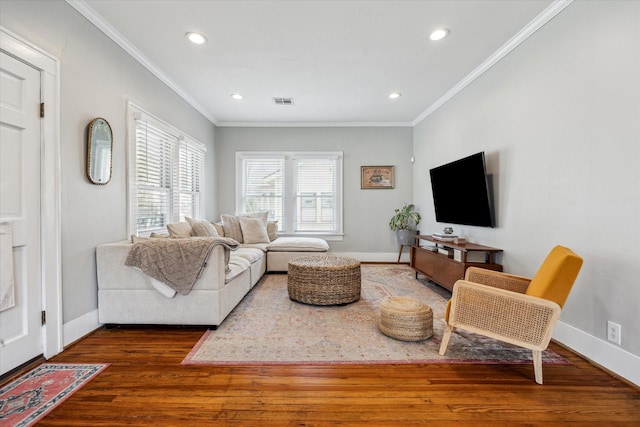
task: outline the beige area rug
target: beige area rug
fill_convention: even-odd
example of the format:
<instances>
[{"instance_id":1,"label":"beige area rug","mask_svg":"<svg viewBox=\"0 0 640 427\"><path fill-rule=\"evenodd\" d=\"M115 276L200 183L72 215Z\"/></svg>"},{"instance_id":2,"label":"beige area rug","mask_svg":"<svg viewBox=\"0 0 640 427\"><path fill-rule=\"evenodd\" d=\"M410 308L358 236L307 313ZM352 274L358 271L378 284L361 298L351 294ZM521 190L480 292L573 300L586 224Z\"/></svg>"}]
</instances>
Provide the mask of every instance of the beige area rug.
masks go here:
<instances>
[{"instance_id":1,"label":"beige area rug","mask_svg":"<svg viewBox=\"0 0 640 427\"><path fill-rule=\"evenodd\" d=\"M287 290L287 274L267 274L232 312L217 330L208 331L184 360L183 364L229 365L284 364L352 364L455 363L511 364L516 363L531 363L531 352L526 350L474 334L461 331L452 335L446 355L441 357L438 352L444 327L443 318L446 302L451 295L448 291L425 280L416 280L414 271L405 265L362 265L362 293L359 301L343 306L313 306L290 301ZM380 302L388 296L411 296L427 304L432 308L434 317L434 337L417 342L404 342L385 336L376 327L376 317ZM548 349L543 354L544 364L570 364L565 359Z\"/></svg>"}]
</instances>

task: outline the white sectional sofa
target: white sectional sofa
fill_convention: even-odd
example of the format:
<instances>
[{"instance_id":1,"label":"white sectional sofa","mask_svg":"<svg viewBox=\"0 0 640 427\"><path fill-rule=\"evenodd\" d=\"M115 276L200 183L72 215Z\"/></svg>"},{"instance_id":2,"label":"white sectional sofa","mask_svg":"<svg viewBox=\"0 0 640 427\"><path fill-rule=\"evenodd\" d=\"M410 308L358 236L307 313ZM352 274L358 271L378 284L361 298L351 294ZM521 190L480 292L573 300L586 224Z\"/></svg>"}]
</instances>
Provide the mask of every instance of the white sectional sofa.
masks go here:
<instances>
[{"instance_id":1,"label":"white sectional sofa","mask_svg":"<svg viewBox=\"0 0 640 427\"><path fill-rule=\"evenodd\" d=\"M266 258L260 249L242 248L235 251L229 262L229 272L226 272L224 251L228 250L221 246L214 247L201 276L187 295L176 294L172 297L168 297L155 287L152 279L139 269L125 265L125 261L132 246L131 242L126 241L101 245L97 247L98 306L99 322L105 324L161 324L184 325L219 325L224 319L258 281L266 270ZM251 258L253 262L246 260L241 255Z\"/></svg>"},{"instance_id":2,"label":"white sectional sofa","mask_svg":"<svg viewBox=\"0 0 640 427\"><path fill-rule=\"evenodd\" d=\"M225 247L215 246L200 277L187 295L166 293L157 282L135 267L126 266L125 261L133 244L128 241L104 244L97 247L98 306L99 322L105 324L153 324L218 326L266 272L286 272L290 259L313 253L326 252L329 248L327 243L320 239L280 237L269 243L254 244L242 243L239 249L230 252L228 268L225 264Z\"/></svg>"}]
</instances>

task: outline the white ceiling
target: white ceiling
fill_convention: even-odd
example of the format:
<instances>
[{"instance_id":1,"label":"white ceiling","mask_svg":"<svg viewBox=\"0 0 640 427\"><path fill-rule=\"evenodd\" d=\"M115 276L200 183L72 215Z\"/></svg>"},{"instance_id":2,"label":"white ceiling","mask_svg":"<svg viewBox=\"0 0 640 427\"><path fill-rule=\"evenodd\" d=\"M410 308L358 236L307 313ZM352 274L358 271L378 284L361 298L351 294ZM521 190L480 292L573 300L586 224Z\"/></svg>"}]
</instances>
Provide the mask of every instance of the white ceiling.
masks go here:
<instances>
[{"instance_id":1,"label":"white ceiling","mask_svg":"<svg viewBox=\"0 0 640 427\"><path fill-rule=\"evenodd\" d=\"M66 0L118 42L213 122L222 126L268 124L378 124L413 125L462 87L502 57L561 9L552 0L374 1L266 1L158 0L117 1L111 0ZM440 26L450 29L450 36L436 43L428 40L429 33ZM190 31L202 32L209 40L202 46L190 43L184 35ZM274 105L273 97L293 97L294 106ZM388 94L401 91L400 99L390 100ZM229 96L239 92L245 98L238 102Z\"/></svg>"}]
</instances>

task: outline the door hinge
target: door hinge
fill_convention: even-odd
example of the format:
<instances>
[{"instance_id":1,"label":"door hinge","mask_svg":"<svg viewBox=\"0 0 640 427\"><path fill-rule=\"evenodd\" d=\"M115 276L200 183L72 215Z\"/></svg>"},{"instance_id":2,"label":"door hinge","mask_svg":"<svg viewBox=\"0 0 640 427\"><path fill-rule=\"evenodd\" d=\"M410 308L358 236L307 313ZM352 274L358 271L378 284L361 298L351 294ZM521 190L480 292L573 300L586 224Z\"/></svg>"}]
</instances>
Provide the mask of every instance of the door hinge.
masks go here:
<instances>
[{"instance_id":1,"label":"door hinge","mask_svg":"<svg viewBox=\"0 0 640 427\"><path fill-rule=\"evenodd\" d=\"M46 104L42 103L40 105L40 118L44 118L45 116L45 105Z\"/></svg>"},{"instance_id":2,"label":"door hinge","mask_svg":"<svg viewBox=\"0 0 640 427\"><path fill-rule=\"evenodd\" d=\"M41 325L46 325L46 311L42 310L44 311L41 311Z\"/></svg>"}]
</instances>

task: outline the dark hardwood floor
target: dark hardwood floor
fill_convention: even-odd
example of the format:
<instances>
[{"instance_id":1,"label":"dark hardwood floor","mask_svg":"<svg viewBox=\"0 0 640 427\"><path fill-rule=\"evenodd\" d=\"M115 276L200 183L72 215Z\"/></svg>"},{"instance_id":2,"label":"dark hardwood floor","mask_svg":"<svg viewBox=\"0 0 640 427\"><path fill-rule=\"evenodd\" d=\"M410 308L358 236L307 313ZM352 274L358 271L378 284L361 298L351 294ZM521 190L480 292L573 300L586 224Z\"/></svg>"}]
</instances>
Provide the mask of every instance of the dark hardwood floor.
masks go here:
<instances>
[{"instance_id":1,"label":"dark hardwood floor","mask_svg":"<svg viewBox=\"0 0 640 427\"><path fill-rule=\"evenodd\" d=\"M557 344L550 347L569 360L571 365L544 366L544 386L534 383L532 365L466 365L462 364L396 365L264 366L226 367L181 365L181 361L204 333L205 328L123 327L97 330L49 361L60 363L111 363L110 367L78 391L41 421L40 426L279 426L320 426L325 425L374 426L409 426L430 424L440 426L508 426L561 425L640 426L640 391L618 380Z\"/></svg>"}]
</instances>

